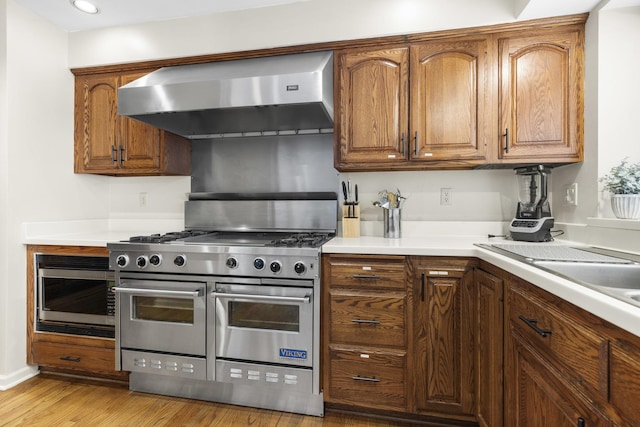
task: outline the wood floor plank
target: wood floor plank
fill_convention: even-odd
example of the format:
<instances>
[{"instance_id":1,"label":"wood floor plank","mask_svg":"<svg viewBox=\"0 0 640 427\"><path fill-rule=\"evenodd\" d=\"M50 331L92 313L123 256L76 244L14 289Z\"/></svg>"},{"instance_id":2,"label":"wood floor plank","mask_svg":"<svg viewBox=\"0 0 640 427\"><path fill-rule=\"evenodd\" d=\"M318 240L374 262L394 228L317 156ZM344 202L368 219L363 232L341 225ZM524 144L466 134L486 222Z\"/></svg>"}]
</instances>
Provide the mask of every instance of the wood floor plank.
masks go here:
<instances>
[{"instance_id":1,"label":"wood floor plank","mask_svg":"<svg viewBox=\"0 0 640 427\"><path fill-rule=\"evenodd\" d=\"M99 383L87 383L65 378L36 376L0 394L0 427L135 427L226 427L230 426L275 427L400 427L411 424L366 418L348 414L328 413L325 418L231 405L143 393L133 392L121 386Z\"/></svg>"}]
</instances>

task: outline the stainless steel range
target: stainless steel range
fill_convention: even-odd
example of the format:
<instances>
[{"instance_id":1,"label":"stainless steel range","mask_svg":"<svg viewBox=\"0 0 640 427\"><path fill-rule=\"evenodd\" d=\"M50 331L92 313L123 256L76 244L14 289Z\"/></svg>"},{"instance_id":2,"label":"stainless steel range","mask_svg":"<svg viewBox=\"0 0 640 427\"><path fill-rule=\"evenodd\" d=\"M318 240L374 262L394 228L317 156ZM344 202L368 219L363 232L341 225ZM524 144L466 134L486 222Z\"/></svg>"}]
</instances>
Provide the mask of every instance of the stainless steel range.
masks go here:
<instances>
[{"instance_id":1,"label":"stainless steel range","mask_svg":"<svg viewBox=\"0 0 640 427\"><path fill-rule=\"evenodd\" d=\"M213 209L236 209L245 202L279 206L318 230L220 231L196 229L162 235L134 236L126 242L109 243L110 264L116 273L116 335L117 369L131 371L130 388L134 390L323 416L323 398L320 388L320 247L335 235L337 196L323 193L320 200L223 201L197 200ZM316 215L309 215L304 207L311 201L316 205Z\"/></svg>"}]
</instances>

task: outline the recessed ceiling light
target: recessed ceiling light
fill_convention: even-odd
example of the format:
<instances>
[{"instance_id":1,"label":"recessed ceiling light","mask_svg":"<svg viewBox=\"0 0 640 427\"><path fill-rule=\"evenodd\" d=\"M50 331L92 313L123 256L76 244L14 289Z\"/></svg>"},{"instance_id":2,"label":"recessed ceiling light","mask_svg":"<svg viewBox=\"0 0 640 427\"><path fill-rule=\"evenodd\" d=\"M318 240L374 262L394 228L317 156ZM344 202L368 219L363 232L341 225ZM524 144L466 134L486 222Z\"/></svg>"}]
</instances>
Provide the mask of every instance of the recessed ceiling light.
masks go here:
<instances>
[{"instance_id":1,"label":"recessed ceiling light","mask_svg":"<svg viewBox=\"0 0 640 427\"><path fill-rule=\"evenodd\" d=\"M100 11L97 6L96 6L90 2L85 0L71 0L71 4L79 10L86 13L92 14L96 14Z\"/></svg>"}]
</instances>

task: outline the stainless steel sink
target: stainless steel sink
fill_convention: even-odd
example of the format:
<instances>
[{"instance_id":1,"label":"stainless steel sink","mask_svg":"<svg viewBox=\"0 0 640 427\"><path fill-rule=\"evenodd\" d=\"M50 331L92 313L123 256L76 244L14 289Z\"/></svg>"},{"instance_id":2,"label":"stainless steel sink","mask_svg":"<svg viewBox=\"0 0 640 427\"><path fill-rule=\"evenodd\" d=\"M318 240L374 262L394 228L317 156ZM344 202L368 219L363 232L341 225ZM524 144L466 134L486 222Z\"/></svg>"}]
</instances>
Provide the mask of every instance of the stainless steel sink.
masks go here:
<instances>
[{"instance_id":1,"label":"stainless steel sink","mask_svg":"<svg viewBox=\"0 0 640 427\"><path fill-rule=\"evenodd\" d=\"M640 308L640 256L632 254L591 247L581 247L533 245L525 246L509 244L476 244L481 247L533 266L547 272L590 288Z\"/></svg>"},{"instance_id":2,"label":"stainless steel sink","mask_svg":"<svg viewBox=\"0 0 640 427\"><path fill-rule=\"evenodd\" d=\"M536 266L569 279L596 286L602 287L635 290L640 290L640 264L634 263L624 264L600 263L567 262L559 261L536 261L531 262Z\"/></svg>"}]
</instances>

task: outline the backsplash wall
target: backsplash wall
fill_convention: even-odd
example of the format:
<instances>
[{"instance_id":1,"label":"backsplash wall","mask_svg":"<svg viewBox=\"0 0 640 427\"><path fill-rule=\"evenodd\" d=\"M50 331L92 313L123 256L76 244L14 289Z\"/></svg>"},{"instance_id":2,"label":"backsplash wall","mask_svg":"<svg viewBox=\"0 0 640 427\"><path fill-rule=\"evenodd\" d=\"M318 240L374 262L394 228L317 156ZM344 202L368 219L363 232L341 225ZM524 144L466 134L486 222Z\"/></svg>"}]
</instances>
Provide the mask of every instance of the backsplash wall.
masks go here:
<instances>
[{"instance_id":1,"label":"backsplash wall","mask_svg":"<svg viewBox=\"0 0 640 427\"><path fill-rule=\"evenodd\" d=\"M379 191L386 190L395 192L399 189L403 196L407 197L403 204L403 220L410 221L505 221L514 217L517 200L515 173L509 169L503 170L372 172L346 173L339 174L339 180L351 180L352 186L358 183L362 217L362 221L382 221L382 210L372 205ZM110 218L120 219L124 218L177 219L183 218L185 201L190 190L191 177L136 177L134 178L105 178L110 180ZM440 206L440 188L451 188L452 206ZM341 188L336 188L339 200L342 200ZM146 206L141 206L140 197L146 198Z\"/></svg>"}]
</instances>

